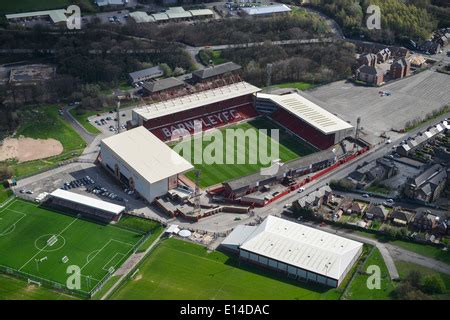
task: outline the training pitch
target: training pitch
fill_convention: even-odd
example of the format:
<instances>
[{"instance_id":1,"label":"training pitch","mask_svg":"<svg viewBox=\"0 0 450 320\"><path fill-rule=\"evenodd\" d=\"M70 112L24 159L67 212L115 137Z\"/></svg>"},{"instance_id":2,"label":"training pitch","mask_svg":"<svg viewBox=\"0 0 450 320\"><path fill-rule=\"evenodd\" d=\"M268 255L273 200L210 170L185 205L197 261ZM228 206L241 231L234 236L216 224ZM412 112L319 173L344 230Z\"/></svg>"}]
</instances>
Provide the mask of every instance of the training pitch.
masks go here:
<instances>
[{"instance_id":1,"label":"training pitch","mask_svg":"<svg viewBox=\"0 0 450 320\"><path fill-rule=\"evenodd\" d=\"M191 143L191 158L187 157L182 153L180 154L193 164L195 168L201 171L200 184L201 187L208 187L226 181L251 174L257 172L260 168L270 166L270 164L262 164L258 157L258 162L253 164L248 161L250 154L258 154L258 144L250 144L247 140L244 147L246 163L242 164L237 163L238 145L235 138L234 147L234 156L236 161L231 164L226 163L220 164L207 164L203 163L199 164L194 163L193 159L195 143L183 141L182 144ZM270 129L279 129L279 158L283 163L318 151L296 136L286 132L286 130L268 118L258 118L246 122L220 129L223 138L222 142L225 155L227 151L227 146L234 141L227 141L226 137L225 130L230 129L236 130L241 129L245 131L249 129L267 129L267 132L270 136ZM267 144L267 156L271 155L270 150L272 143L278 143L271 138ZM204 150L209 145L214 142L214 138L210 141L202 140L202 149ZM194 170L186 174L191 180L195 179ZM212 136L208 132L204 136ZM195 136L193 139L202 139ZM274 157L270 157L274 160Z\"/></svg>"},{"instance_id":2,"label":"training pitch","mask_svg":"<svg viewBox=\"0 0 450 320\"><path fill-rule=\"evenodd\" d=\"M42 208L32 203L17 199L0 209L0 271L20 276L54 288L66 289L67 278L71 275L67 273L68 267L74 265L79 267L81 271L81 288L75 291L85 294L92 292L104 280L119 267L133 251L139 242L143 238L143 234L111 225L104 225L91 222L72 216Z\"/></svg>"}]
</instances>

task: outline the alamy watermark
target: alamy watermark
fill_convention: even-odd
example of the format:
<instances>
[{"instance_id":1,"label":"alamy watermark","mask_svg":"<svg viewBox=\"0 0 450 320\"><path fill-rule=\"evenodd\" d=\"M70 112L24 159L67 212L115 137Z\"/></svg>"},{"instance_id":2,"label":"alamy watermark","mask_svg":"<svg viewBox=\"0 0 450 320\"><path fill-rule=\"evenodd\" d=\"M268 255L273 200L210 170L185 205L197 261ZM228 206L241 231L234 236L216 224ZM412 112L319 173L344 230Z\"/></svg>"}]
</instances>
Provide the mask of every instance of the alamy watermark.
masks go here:
<instances>
[{"instance_id":1,"label":"alamy watermark","mask_svg":"<svg viewBox=\"0 0 450 320\"><path fill-rule=\"evenodd\" d=\"M194 121L193 130L190 131L185 128L178 128L172 131L171 136L171 140L180 142L172 149L177 153L189 160L193 164L213 165L214 164L258 164L266 167L261 169L261 174L266 175L272 175L277 173L280 166L279 157L279 129L270 129L270 136L267 129L260 129L250 128L245 130L240 128L236 129L227 129L221 130L215 129L209 130L205 135L203 131L203 126L201 121ZM172 157L172 160L176 165L180 159L177 157Z\"/></svg>"},{"instance_id":2,"label":"alamy watermark","mask_svg":"<svg viewBox=\"0 0 450 320\"><path fill-rule=\"evenodd\" d=\"M368 15L367 19L366 20L366 27L370 30L372 30L377 29L377 30L381 29L381 10L379 6L375 5L369 5L366 11Z\"/></svg>"},{"instance_id":3,"label":"alamy watermark","mask_svg":"<svg viewBox=\"0 0 450 320\"><path fill-rule=\"evenodd\" d=\"M366 282L367 288L370 290L376 290L374 289L380 290L381 288L381 270L379 266L377 265L371 265L367 267L366 273L370 275L369 276Z\"/></svg>"},{"instance_id":4,"label":"alamy watermark","mask_svg":"<svg viewBox=\"0 0 450 320\"><path fill-rule=\"evenodd\" d=\"M79 6L75 5L69 5L65 11L65 13L67 17L66 25L69 30L80 30L81 28L81 10Z\"/></svg>"}]
</instances>

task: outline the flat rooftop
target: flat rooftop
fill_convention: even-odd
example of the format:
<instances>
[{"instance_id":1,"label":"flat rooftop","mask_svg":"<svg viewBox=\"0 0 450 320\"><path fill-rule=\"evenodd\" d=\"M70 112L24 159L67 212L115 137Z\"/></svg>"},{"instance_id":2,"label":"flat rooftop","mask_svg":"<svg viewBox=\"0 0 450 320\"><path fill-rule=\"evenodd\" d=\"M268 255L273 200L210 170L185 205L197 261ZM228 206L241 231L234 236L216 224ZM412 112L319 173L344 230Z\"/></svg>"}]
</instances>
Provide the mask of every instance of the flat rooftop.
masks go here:
<instances>
[{"instance_id":1,"label":"flat rooftop","mask_svg":"<svg viewBox=\"0 0 450 320\"><path fill-rule=\"evenodd\" d=\"M59 9L55 10L51 10L41 11L30 12L11 14L7 14L6 17L8 20L11 19L20 19L37 17L48 16L52 21L54 23L64 22L67 21L67 17L65 14L65 10L63 9Z\"/></svg>"},{"instance_id":2,"label":"flat rooftop","mask_svg":"<svg viewBox=\"0 0 450 320\"><path fill-rule=\"evenodd\" d=\"M279 106L300 118L312 126L325 134L329 134L344 130L353 128L353 126L345 121L336 116L309 100L297 93L282 95L264 94L258 93L257 98L269 99Z\"/></svg>"},{"instance_id":3,"label":"flat rooftop","mask_svg":"<svg viewBox=\"0 0 450 320\"><path fill-rule=\"evenodd\" d=\"M276 5L249 7L240 8L244 11L249 15L268 15L278 13L286 13L291 11L291 10L287 5L283 4L276 4Z\"/></svg>"},{"instance_id":4,"label":"flat rooftop","mask_svg":"<svg viewBox=\"0 0 450 320\"><path fill-rule=\"evenodd\" d=\"M108 148L128 166L150 183L154 183L175 175L191 170L193 167L191 164L145 128L141 126L130 130L107 138L102 140L101 145L102 151L105 145Z\"/></svg>"},{"instance_id":5,"label":"flat rooftop","mask_svg":"<svg viewBox=\"0 0 450 320\"><path fill-rule=\"evenodd\" d=\"M98 209L118 215L124 211L125 207L108 202L94 198L72 192L67 191L62 189L57 189L50 194L52 197L61 199L93 208Z\"/></svg>"},{"instance_id":6,"label":"flat rooftop","mask_svg":"<svg viewBox=\"0 0 450 320\"><path fill-rule=\"evenodd\" d=\"M146 121L163 116L173 114L179 112L197 108L198 107L214 103L233 98L255 93L261 90L260 89L248 83L243 81L234 84L200 92L180 97L134 109L133 111Z\"/></svg>"},{"instance_id":7,"label":"flat rooftop","mask_svg":"<svg viewBox=\"0 0 450 320\"><path fill-rule=\"evenodd\" d=\"M334 279L339 280L349 266L358 254L364 244L351 240L310 227L273 216L269 215L263 223L256 227L254 231L243 243L240 248L278 261Z\"/></svg>"}]
</instances>

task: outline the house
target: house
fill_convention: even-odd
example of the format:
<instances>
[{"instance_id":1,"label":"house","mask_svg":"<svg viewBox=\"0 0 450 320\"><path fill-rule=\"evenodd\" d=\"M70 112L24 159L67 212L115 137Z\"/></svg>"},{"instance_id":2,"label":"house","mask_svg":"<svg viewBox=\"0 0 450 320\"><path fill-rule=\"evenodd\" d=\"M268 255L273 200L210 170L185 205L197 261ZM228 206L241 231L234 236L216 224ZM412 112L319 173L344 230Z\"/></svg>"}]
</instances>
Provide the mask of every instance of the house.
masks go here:
<instances>
[{"instance_id":1,"label":"house","mask_svg":"<svg viewBox=\"0 0 450 320\"><path fill-rule=\"evenodd\" d=\"M295 208L304 209L310 209L320 207L321 205L325 205L328 204L331 199L332 195L332 191L330 187L328 186L324 186L301 198L293 203L293 207Z\"/></svg>"},{"instance_id":2,"label":"house","mask_svg":"<svg viewBox=\"0 0 450 320\"><path fill-rule=\"evenodd\" d=\"M431 40L428 40L423 43L423 44L419 46L419 50L420 50L428 54L434 54L438 53L441 49L441 45L437 42L435 42Z\"/></svg>"},{"instance_id":3,"label":"house","mask_svg":"<svg viewBox=\"0 0 450 320\"><path fill-rule=\"evenodd\" d=\"M352 214L358 214L358 215L362 214L362 212L365 206L364 206L361 204L357 202L353 202L353 203L350 209Z\"/></svg>"},{"instance_id":4,"label":"house","mask_svg":"<svg viewBox=\"0 0 450 320\"><path fill-rule=\"evenodd\" d=\"M432 202L436 200L440 195L445 186L447 179L447 172L443 166L439 164L434 164L423 172L413 178L409 178L407 179L404 191L405 195L410 198L425 202Z\"/></svg>"},{"instance_id":5,"label":"house","mask_svg":"<svg viewBox=\"0 0 450 320\"><path fill-rule=\"evenodd\" d=\"M391 52L389 48L385 48L381 50L377 53L377 59L379 63L381 62L385 62L390 59L391 55Z\"/></svg>"},{"instance_id":6,"label":"house","mask_svg":"<svg viewBox=\"0 0 450 320\"><path fill-rule=\"evenodd\" d=\"M384 72L380 69L373 66L365 65L363 65L356 70L356 79L363 82L367 83L367 84L379 86L380 85L384 82Z\"/></svg>"},{"instance_id":7,"label":"house","mask_svg":"<svg viewBox=\"0 0 450 320\"><path fill-rule=\"evenodd\" d=\"M384 206L380 206L370 205L368 210L366 212L366 218L372 220L379 220L383 221L387 219L388 215L388 211Z\"/></svg>"},{"instance_id":8,"label":"house","mask_svg":"<svg viewBox=\"0 0 450 320\"><path fill-rule=\"evenodd\" d=\"M370 162L366 162L360 166L354 171L349 175L349 179L356 184L356 188L360 189L366 187L372 183L381 181L392 177L398 173L398 168L393 161L385 158L380 158L375 161Z\"/></svg>"},{"instance_id":9,"label":"house","mask_svg":"<svg viewBox=\"0 0 450 320\"><path fill-rule=\"evenodd\" d=\"M377 55L372 53L368 53L370 54L361 55L358 60L361 66L365 65L368 66L375 67L377 63Z\"/></svg>"},{"instance_id":10,"label":"house","mask_svg":"<svg viewBox=\"0 0 450 320\"><path fill-rule=\"evenodd\" d=\"M401 59L398 59L391 65L390 70L390 74L391 78L396 79L404 78L405 77L409 75L410 75L410 62L404 58L399 58Z\"/></svg>"},{"instance_id":11,"label":"house","mask_svg":"<svg viewBox=\"0 0 450 320\"><path fill-rule=\"evenodd\" d=\"M184 82L173 77L169 77L171 78L167 78L159 80L149 82L145 82L142 88L146 94L151 95L160 94L164 92L169 92L178 90L186 84Z\"/></svg>"},{"instance_id":12,"label":"house","mask_svg":"<svg viewBox=\"0 0 450 320\"><path fill-rule=\"evenodd\" d=\"M417 213L413 220L412 226L415 231L424 232L431 232L431 231L433 227L433 221L436 217L437 216L431 214L430 211L426 210L428 211L423 211L419 213Z\"/></svg>"},{"instance_id":13,"label":"house","mask_svg":"<svg viewBox=\"0 0 450 320\"><path fill-rule=\"evenodd\" d=\"M132 84L136 83L141 82L160 77L164 75L164 72L160 66L153 66L155 67L148 68L130 73L129 72L129 77Z\"/></svg>"},{"instance_id":14,"label":"house","mask_svg":"<svg viewBox=\"0 0 450 320\"><path fill-rule=\"evenodd\" d=\"M391 213L391 215L392 223L399 226L408 226L413 220L415 216L415 212L406 211L399 208L394 208L394 209Z\"/></svg>"}]
</instances>

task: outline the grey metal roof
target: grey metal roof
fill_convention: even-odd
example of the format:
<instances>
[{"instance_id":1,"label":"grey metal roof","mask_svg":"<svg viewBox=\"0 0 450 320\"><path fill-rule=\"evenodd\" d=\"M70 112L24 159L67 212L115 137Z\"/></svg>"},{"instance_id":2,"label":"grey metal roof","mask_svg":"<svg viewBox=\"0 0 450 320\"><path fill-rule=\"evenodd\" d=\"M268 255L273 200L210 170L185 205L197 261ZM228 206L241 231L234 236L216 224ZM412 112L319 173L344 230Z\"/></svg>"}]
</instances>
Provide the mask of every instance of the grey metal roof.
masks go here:
<instances>
[{"instance_id":1,"label":"grey metal roof","mask_svg":"<svg viewBox=\"0 0 450 320\"><path fill-rule=\"evenodd\" d=\"M133 72L129 73L129 75L133 80L135 82L144 77L153 76L159 74L160 74L164 71L158 66L154 66L154 67L149 68Z\"/></svg>"},{"instance_id":2,"label":"grey metal roof","mask_svg":"<svg viewBox=\"0 0 450 320\"><path fill-rule=\"evenodd\" d=\"M233 62L226 62L226 63L211 67L200 70L197 70L192 73L193 75L202 79L205 79L217 76L223 74L241 69L241 66Z\"/></svg>"},{"instance_id":3,"label":"grey metal roof","mask_svg":"<svg viewBox=\"0 0 450 320\"><path fill-rule=\"evenodd\" d=\"M158 92L161 91L180 86L184 85L184 82L175 78L171 77L169 78L163 79L155 81L149 82L145 82L143 86L144 89L152 93Z\"/></svg>"}]
</instances>

